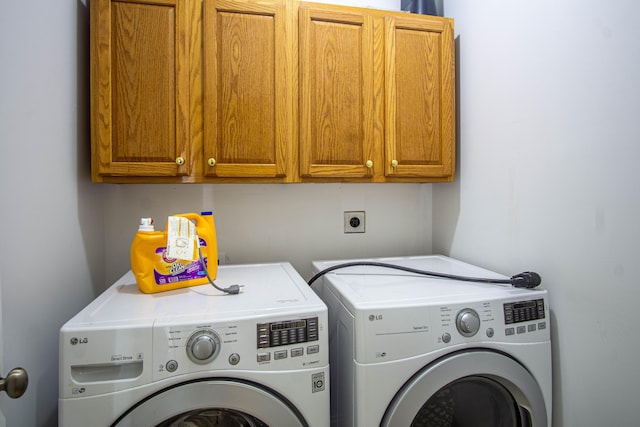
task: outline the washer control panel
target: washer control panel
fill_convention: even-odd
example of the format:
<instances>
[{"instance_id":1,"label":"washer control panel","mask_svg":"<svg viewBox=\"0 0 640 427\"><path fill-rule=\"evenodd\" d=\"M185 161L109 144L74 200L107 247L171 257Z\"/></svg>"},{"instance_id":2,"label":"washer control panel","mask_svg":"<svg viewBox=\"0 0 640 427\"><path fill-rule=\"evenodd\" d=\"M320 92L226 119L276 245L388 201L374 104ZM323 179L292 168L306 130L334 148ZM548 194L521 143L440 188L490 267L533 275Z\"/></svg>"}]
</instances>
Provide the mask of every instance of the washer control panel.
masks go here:
<instances>
[{"instance_id":1,"label":"washer control panel","mask_svg":"<svg viewBox=\"0 0 640 427\"><path fill-rule=\"evenodd\" d=\"M151 353L154 379L160 379L172 376L202 371L227 370L295 370L310 366L328 363L328 347L326 343L326 314L313 312L299 317L284 317L265 319L257 319L244 318L220 322L211 322L206 317L194 322L163 324L157 322L153 329L153 350Z\"/></svg>"},{"instance_id":2,"label":"washer control panel","mask_svg":"<svg viewBox=\"0 0 640 427\"><path fill-rule=\"evenodd\" d=\"M293 344L300 344L319 340L318 317L310 317L312 318L290 320L257 324L257 348L262 349Z\"/></svg>"}]
</instances>

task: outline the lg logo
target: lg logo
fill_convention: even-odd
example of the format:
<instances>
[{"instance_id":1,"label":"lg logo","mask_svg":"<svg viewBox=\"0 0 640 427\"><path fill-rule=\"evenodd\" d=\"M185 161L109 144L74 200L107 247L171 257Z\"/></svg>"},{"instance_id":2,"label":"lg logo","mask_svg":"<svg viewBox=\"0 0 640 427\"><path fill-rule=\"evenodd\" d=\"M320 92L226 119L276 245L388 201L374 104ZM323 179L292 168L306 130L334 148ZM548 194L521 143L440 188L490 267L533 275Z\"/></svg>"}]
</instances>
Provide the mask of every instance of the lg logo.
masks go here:
<instances>
[{"instance_id":1,"label":"lg logo","mask_svg":"<svg viewBox=\"0 0 640 427\"><path fill-rule=\"evenodd\" d=\"M81 338L73 337L72 339L71 337L70 343L73 345L81 344L85 344L88 343L88 339L87 337Z\"/></svg>"},{"instance_id":2,"label":"lg logo","mask_svg":"<svg viewBox=\"0 0 640 427\"><path fill-rule=\"evenodd\" d=\"M382 320L383 318L384 317L380 314L376 315L371 314L370 316L369 314L369 320L371 321Z\"/></svg>"}]
</instances>

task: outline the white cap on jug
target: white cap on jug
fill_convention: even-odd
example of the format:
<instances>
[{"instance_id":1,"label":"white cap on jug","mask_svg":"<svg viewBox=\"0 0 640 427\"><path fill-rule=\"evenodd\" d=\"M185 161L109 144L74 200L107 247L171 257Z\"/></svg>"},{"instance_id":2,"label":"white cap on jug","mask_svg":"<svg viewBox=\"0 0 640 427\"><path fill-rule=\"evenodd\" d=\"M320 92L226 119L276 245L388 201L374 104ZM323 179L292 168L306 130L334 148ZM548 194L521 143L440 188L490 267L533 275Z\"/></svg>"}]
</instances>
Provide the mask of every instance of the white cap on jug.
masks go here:
<instances>
[{"instance_id":1,"label":"white cap on jug","mask_svg":"<svg viewBox=\"0 0 640 427\"><path fill-rule=\"evenodd\" d=\"M153 218L141 218L139 227L138 231L145 232L155 231L154 228L153 222Z\"/></svg>"}]
</instances>

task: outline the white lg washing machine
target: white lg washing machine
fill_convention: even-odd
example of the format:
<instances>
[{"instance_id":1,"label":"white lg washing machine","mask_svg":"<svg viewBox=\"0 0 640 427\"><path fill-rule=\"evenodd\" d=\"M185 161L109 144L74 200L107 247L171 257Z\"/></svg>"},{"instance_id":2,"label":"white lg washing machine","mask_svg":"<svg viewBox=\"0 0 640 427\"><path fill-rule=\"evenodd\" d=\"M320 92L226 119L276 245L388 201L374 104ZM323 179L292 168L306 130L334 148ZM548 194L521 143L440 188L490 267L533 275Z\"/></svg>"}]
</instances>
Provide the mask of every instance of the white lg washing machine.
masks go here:
<instances>
[{"instance_id":1,"label":"white lg washing machine","mask_svg":"<svg viewBox=\"0 0 640 427\"><path fill-rule=\"evenodd\" d=\"M546 427L551 425L552 385L549 305L546 291L537 287L532 289L516 288L508 284L481 283L425 276L410 272L368 265L332 270L309 281L329 308L332 425L341 427L358 426L507 427L520 426ZM507 277L440 255L367 260L451 275L503 281ZM319 261L312 264L315 273L347 261Z\"/></svg>"},{"instance_id":2,"label":"white lg washing machine","mask_svg":"<svg viewBox=\"0 0 640 427\"><path fill-rule=\"evenodd\" d=\"M216 284L225 287L237 284L245 287L239 295L224 295L208 284L153 294L140 293L130 271L63 326L60 332L59 424L66 427L92 426L329 426L329 382L327 308L294 269L287 263L219 267Z\"/></svg>"}]
</instances>

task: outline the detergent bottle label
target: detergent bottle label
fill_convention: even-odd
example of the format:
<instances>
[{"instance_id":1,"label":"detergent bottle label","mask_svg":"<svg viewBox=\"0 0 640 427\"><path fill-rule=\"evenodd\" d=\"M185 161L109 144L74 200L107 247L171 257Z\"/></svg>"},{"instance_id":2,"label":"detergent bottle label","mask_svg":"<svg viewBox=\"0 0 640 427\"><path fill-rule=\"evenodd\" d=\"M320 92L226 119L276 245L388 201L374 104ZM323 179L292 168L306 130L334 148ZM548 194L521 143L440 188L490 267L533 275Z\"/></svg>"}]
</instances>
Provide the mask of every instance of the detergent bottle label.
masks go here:
<instances>
[{"instance_id":1,"label":"detergent bottle label","mask_svg":"<svg viewBox=\"0 0 640 427\"><path fill-rule=\"evenodd\" d=\"M205 270L207 263L207 257L203 256L205 262L205 269L200 260L191 261L172 258L168 256L166 247L158 247L155 252L156 256L156 261L154 267L154 280L157 285L164 285L189 280L206 278ZM206 243L201 237L199 240L204 256L206 252Z\"/></svg>"}]
</instances>

